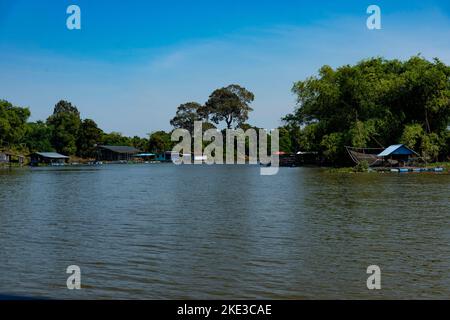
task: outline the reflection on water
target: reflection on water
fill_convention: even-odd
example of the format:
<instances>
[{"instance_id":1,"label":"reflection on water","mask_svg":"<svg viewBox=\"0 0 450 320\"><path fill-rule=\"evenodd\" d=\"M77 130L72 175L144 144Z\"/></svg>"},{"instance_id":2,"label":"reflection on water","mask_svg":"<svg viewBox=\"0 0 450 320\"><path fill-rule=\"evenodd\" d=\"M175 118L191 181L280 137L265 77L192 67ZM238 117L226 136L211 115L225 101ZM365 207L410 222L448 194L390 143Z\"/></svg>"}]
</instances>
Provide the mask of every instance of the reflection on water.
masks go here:
<instances>
[{"instance_id":1,"label":"reflection on water","mask_svg":"<svg viewBox=\"0 0 450 320\"><path fill-rule=\"evenodd\" d=\"M258 166L178 166L163 164L158 165L114 165L99 167L45 168L14 170L0 170L0 293L57 298L282 298L447 298L450 294L450 175L338 174L312 168L282 168L277 176L260 176ZM366 267L372 264L380 265L382 272L382 291L369 291L366 287ZM66 287L66 267L73 264L80 265L82 272L82 290L69 291Z\"/></svg>"}]
</instances>

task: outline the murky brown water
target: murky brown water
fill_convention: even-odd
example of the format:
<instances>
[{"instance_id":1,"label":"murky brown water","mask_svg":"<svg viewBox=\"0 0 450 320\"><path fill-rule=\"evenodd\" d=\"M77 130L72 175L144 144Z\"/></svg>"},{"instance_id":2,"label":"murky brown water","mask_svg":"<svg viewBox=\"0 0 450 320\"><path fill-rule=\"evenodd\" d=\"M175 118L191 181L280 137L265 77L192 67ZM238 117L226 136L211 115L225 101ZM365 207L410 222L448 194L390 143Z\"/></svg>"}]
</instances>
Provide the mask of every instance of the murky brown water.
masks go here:
<instances>
[{"instance_id":1,"label":"murky brown water","mask_svg":"<svg viewBox=\"0 0 450 320\"><path fill-rule=\"evenodd\" d=\"M162 164L158 165L114 165L99 167L79 167L0 170L0 293L56 298L281 298L285 299L322 298L448 298L450 294L450 176L431 174L338 174L312 168L284 168L275 176L259 176L259 168L248 166L179 166ZM374 292L366 288L366 267L373 264L380 265L382 272L382 290ZM66 287L66 267L74 264L81 267L83 289L70 291Z\"/></svg>"}]
</instances>

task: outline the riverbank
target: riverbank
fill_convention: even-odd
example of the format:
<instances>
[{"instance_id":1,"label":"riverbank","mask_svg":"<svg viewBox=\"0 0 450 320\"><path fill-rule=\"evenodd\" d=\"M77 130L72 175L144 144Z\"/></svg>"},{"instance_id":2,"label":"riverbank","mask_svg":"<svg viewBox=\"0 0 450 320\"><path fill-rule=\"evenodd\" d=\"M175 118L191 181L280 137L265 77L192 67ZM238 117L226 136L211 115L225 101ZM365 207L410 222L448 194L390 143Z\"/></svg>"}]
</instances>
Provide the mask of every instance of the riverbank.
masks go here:
<instances>
[{"instance_id":1,"label":"riverbank","mask_svg":"<svg viewBox=\"0 0 450 320\"><path fill-rule=\"evenodd\" d=\"M352 167L347 167L329 168L328 171L332 173L365 173L369 172L372 173L376 173L380 171L390 171L388 170L376 170L372 168L364 168L360 166L356 166ZM450 171L450 162L438 162L434 163L429 163L426 165L416 167L419 168L424 169L429 168L427 169L436 168L442 168L444 173L449 173Z\"/></svg>"}]
</instances>

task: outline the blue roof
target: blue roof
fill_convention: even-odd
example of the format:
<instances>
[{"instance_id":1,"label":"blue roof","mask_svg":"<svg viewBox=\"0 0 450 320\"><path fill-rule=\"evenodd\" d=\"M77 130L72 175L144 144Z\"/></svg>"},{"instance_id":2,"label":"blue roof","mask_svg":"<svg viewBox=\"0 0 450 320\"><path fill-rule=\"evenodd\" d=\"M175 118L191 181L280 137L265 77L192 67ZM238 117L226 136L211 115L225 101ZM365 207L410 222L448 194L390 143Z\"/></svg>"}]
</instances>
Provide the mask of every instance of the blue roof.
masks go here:
<instances>
[{"instance_id":1,"label":"blue roof","mask_svg":"<svg viewBox=\"0 0 450 320\"><path fill-rule=\"evenodd\" d=\"M401 143L396 145L392 145L387 148L379 154L378 155L379 157L383 157L391 155L407 155L418 154Z\"/></svg>"}]
</instances>

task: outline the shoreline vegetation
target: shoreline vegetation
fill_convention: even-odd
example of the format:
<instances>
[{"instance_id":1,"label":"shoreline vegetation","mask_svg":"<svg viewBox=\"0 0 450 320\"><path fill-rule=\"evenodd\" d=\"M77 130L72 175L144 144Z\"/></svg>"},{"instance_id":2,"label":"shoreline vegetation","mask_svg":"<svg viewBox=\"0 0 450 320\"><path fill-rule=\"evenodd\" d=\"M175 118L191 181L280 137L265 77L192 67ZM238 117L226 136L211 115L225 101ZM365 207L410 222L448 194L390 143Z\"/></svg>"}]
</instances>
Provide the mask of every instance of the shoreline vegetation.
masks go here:
<instances>
[{"instance_id":1,"label":"shoreline vegetation","mask_svg":"<svg viewBox=\"0 0 450 320\"><path fill-rule=\"evenodd\" d=\"M437 58L431 61L415 56L406 61L371 58L352 65L345 65L334 69L326 65L320 68L317 75L295 83L291 91L297 97L297 104L293 112L282 118L282 125L278 127L280 151L289 154L301 152L318 154L320 166L329 167L331 172L352 172L369 171L365 164L354 166L346 151L346 146L357 148L385 148L393 144L401 143L416 151L427 164L442 167L448 171L450 166L450 68ZM131 146L144 152L161 153L171 150L175 142L171 142L171 131L154 131L145 138L137 136L127 137L118 132L105 133L92 119L82 119L78 110L71 102L61 100L55 106L52 114L44 121L28 122L31 113L29 108L16 106L5 100L0 100L0 153L5 152L19 156L27 156L34 152L56 152L69 156L71 163L85 164L95 160L96 145ZM212 92L205 103L189 102L180 105L170 123L174 129L182 128L192 132L194 121L203 121L203 130L218 128L260 129L248 123L249 115L253 109L251 105L256 96L251 92L235 83Z\"/></svg>"}]
</instances>

